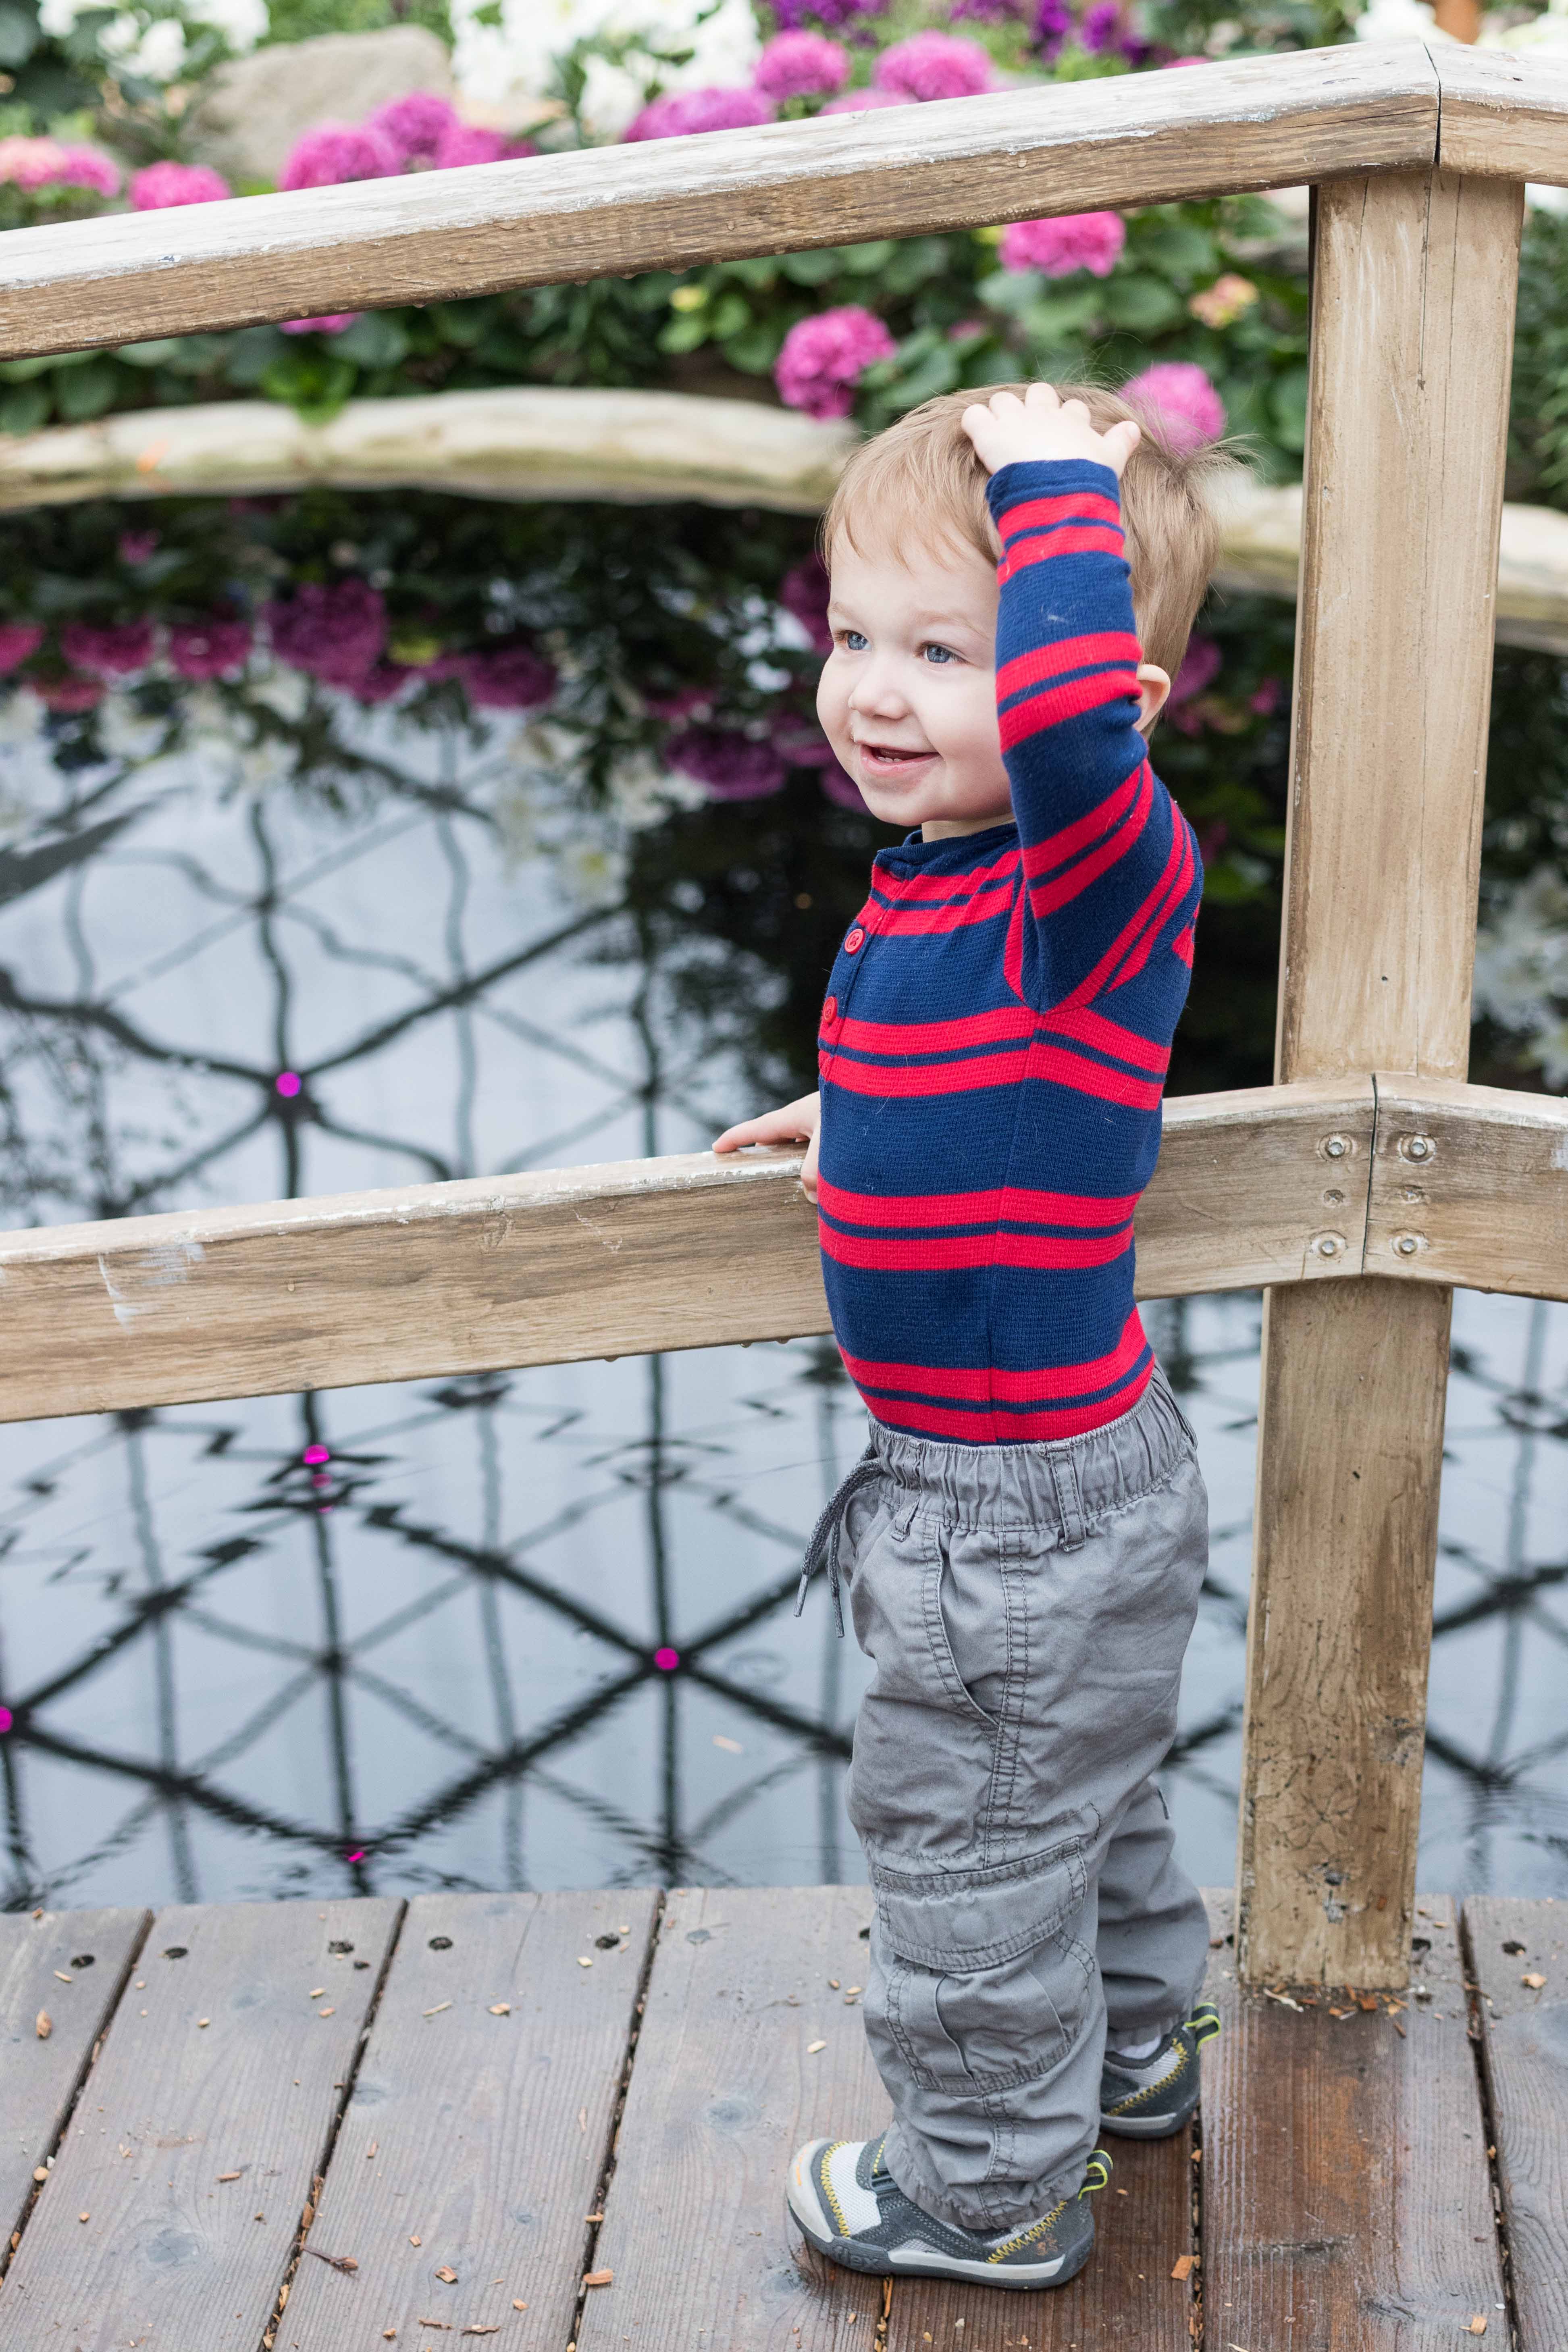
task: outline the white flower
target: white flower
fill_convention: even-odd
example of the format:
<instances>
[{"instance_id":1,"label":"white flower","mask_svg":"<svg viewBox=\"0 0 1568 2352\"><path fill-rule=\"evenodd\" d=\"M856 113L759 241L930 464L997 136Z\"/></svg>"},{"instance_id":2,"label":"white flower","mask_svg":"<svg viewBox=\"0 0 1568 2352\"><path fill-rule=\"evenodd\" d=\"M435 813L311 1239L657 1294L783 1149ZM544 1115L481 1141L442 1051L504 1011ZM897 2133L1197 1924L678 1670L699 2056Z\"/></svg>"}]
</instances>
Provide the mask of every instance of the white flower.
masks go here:
<instances>
[{"instance_id":1,"label":"white flower","mask_svg":"<svg viewBox=\"0 0 1568 2352\"><path fill-rule=\"evenodd\" d=\"M619 141L647 100L647 79L595 54L585 60L584 88L579 111L584 129L591 141L605 143Z\"/></svg>"},{"instance_id":2,"label":"white flower","mask_svg":"<svg viewBox=\"0 0 1568 2352\"><path fill-rule=\"evenodd\" d=\"M139 712L128 696L111 693L98 708L98 734L103 749L110 757L128 762L139 762L150 757L163 742L167 730L167 722L161 719L149 719Z\"/></svg>"},{"instance_id":3,"label":"white flower","mask_svg":"<svg viewBox=\"0 0 1568 2352\"><path fill-rule=\"evenodd\" d=\"M1436 27L1434 8L1424 0L1371 0L1371 4L1353 26L1357 38L1380 40L1417 38L1447 43L1455 37Z\"/></svg>"},{"instance_id":4,"label":"white flower","mask_svg":"<svg viewBox=\"0 0 1568 2352\"><path fill-rule=\"evenodd\" d=\"M636 54L620 68L602 58L589 60L584 120L595 138L617 138L654 85L676 89L748 82L762 47L751 0L723 0L704 17L705 0L500 0L501 20L498 26L475 23L482 0L452 0L455 77L464 96L486 106L541 98L550 89L555 61L580 42L635 43ZM662 62L668 51L689 49L693 53L686 66L673 67Z\"/></svg>"},{"instance_id":5,"label":"white flower","mask_svg":"<svg viewBox=\"0 0 1568 2352\"><path fill-rule=\"evenodd\" d=\"M708 795L701 784L693 779L664 769L651 755L639 751L616 763L609 776L610 804L617 818L631 830L646 829L660 824L673 810L704 805Z\"/></svg>"},{"instance_id":6,"label":"white flower","mask_svg":"<svg viewBox=\"0 0 1568 2352\"><path fill-rule=\"evenodd\" d=\"M267 0L185 0L185 16L190 22L211 26L221 32L231 52L246 55L265 38L269 29L269 12Z\"/></svg>"},{"instance_id":7,"label":"white flower","mask_svg":"<svg viewBox=\"0 0 1568 2352\"><path fill-rule=\"evenodd\" d=\"M272 735L264 738L252 747L239 751L236 763L237 778L247 790L258 794L289 779L295 772L297 762L295 746Z\"/></svg>"},{"instance_id":8,"label":"white flower","mask_svg":"<svg viewBox=\"0 0 1568 2352\"><path fill-rule=\"evenodd\" d=\"M1561 0L1549 0L1549 5L1539 15L1521 23L1514 23L1495 30L1489 22L1484 24L1479 47L1531 54L1549 54L1568 49L1568 6Z\"/></svg>"},{"instance_id":9,"label":"white flower","mask_svg":"<svg viewBox=\"0 0 1568 2352\"><path fill-rule=\"evenodd\" d=\"M39 740L47 713L45 705L31 689L23 686L0 701L0 751L10 751L28 748Z\"/></svg>"},{"instance_id":10,"label":"white flower","mask_svg":"<svg viewBox=\"0 0 1568 2352\"><path fill-rule=\"evenodd\" d=\"M302 673L280 667L269 671L249 684L247 690L249 699L262 704L286 721L298 721L304 714L310 703L310 684Z\"/></svg>"},{"instance_id":11,"label":"white flower","mask_svg":"<svg viewBox=\"0 0 1568 2352\"><path fill-rule=\"evenodd\" d=\"M1552 1087L1568 1083L1568 1024L1563 1013L1568 999L1568 883L1549 867L1537 869L1490 910L1476 943L1475 1010L1528 1039L1527 1056L1541 1065Z\"/></svg>"},{"instance_id":12,"label":"white flower","mask_svg":"<svg viewBox=\"0 0 1568 2352\"><path fill-rule=\"evenodd\" d=\"M566 842L557 854L557 869L571 897L579 906L587 908L613 906L623 898L630 862L623 851L606 843L580 838Z\"/></svg>"},{"instance_id":13,"label":"white flower","mask_svg":"<svg viewBox=\"0 0 1568 2352\"><path fill-rule=\"evenodd\" d=\"M57 40L65 38L73 28L77 16L88 7L94 5L94 0L43 0L38 14L39 28L47 37Z\"/></svg>"}]
</instances>

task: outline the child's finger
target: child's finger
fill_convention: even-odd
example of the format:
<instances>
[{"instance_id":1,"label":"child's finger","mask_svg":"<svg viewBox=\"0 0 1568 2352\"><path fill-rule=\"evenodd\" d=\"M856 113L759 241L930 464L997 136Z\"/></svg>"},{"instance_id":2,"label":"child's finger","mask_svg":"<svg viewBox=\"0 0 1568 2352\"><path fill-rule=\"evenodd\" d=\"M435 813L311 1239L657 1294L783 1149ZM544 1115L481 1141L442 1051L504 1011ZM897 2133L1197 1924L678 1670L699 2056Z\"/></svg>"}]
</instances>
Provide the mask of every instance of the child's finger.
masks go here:
<instances>
[{"instance_id":1,"label":"child's finger","mask_svg":"<svg viewBox=\"0 0 1568 2352\"><path fill-rule=\"evenodd\" d=\"M1110 427L1104 437L1110 450L1114 471L1120 474L1142 438L1142 427L1135 420L1122 420Z\"/></svg>"},{"instance_id":2,"label":"child's finger","mask_svg":"<svg viewBox=\"0 0 1568 2352\"><path fill-rule=\"evenodd\" d=\"M1028 387L1026 403L1028 408L1053 411L1061 406L1059 396L1054 385L1045 381L1035 381Z\"/></svg>"}]
</instances>

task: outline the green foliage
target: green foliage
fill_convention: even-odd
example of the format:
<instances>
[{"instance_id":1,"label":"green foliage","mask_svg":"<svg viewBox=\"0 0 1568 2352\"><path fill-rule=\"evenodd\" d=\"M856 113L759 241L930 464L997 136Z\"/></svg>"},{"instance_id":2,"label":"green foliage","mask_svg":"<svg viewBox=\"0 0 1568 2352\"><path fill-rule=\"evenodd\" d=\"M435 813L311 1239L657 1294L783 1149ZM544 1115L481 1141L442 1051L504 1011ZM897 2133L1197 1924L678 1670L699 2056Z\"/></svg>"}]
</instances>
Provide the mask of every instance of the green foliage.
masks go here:
<instances>
[{"instance_id":1,"label":"green foliage","mask_svg":"<svg viewBox=\"0 0 1568 2352\"><path fill-rule=\"evenodd\" d=\"M426 28L449 45L453 37L447 0L270 0L270 26L267 44L290 43L324 35L373 31L398 24L412 24Z\"/></svg>"}]
</instances>

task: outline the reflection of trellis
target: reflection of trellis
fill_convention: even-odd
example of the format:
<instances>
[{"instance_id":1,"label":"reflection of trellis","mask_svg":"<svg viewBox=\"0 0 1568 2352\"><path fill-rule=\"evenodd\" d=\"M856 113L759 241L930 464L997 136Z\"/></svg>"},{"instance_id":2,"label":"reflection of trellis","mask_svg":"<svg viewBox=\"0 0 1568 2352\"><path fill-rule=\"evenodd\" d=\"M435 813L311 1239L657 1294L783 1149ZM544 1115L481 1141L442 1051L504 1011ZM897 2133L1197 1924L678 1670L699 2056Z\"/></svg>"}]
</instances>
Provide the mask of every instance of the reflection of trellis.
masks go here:
<instances>
[{"instance_id":1,"label":"reflection of trellis","mask_svg":"<svg viewBox=\"0 0 1568 2352\"><path fill-rule=\"evenodd\" d=\"M733 1353L602 1373L584 1410L562 1404L562 1373L169 1412L9 1433L16 1477L0 1613L0 1696L16 1719L1 1744L11 1905L135 1892L516 1883L531 1874L620 1878L833 1877L856 1866L842 1827L840 1780L859 1664L816 1616L756 1674L742 1645L789 1615L801 1533L858 1441L830 1350L803 1344L767 1360ZM353 1150L359 1181L668 1147L727 1108L722 1072L700 1066L661 1003L659 969L622 909L478 905L494 854L496 768L445 743L433 777L384 763L376 812L331 842L286 803L240 805L216 853L160 835L211 812L199 794L151 802L132 777L63 804L36 832L46 847L92 825L92 855L18 900L0 987L12 1031L1 1055L13 1213L116 1213L190 1197L199 1178L229 1197L321 1188L317 1145ZM1446 1538L1436 1657L1500 1629L1490 1724L1436 1706L1427 1790L1443 1824L1462 1814L1464 1865L1437 1874L1485 1883L1500 1830L1524 1836L1568 1878L1567 1738L1518 1741L1527 1626L1539 1645L1568 1640L1556 1600L1568 1563L1541 1560L1531 1501L1568 1463L1562 1310L1492 1306L1480 1348L1458 1358L1453 1435L1468 1474L1489 1444L1510 1454L1500 1540ZM1190 1400L1217 1475L1215 1563L1173 1778L1179 1805L1225 1840L1234 1810L1255 1337L1245 1301L1158 1308L1155 1338ZM119 927L152 877L184 892L189 919L171 942L166 901L147 908L159 943L107 980L97 899L105 884ZM359 1072L408 1070L413 1047L452 1076L443 1109L402 1082L397 1129L377 1130L345 1103ZM553 1061L578 1091L572 1117L481 1143L484 1116ZM476 1686L442 1705L421 1669L396 1670L398 1643L436 1641L468 1611ZM422 1449L450 1470L471 1448L472 1508L431 1510L395 1488ZM255 1039L230 1052L207 1044L213 959L254 1004ZM155 1150L137 1138L136 1079L198 1089L181 1108L185 1131ZM116 1742L99 1719L128 1664L149 1675L153 1735ZM218 1675L242 1662L257 1685L198 1753L193 1720L217 1716L185 1654ZM566 1681L564 1641L581 1637L595 1672L534 1706L520 1685L518 1644ZM308 1801L280 1801L281 1763L319 1703L321 1769ZM621 1551L611 1606L584 1596L574 1551L607 1525ZM585 1023L580 954L615 939L627 969L595 982L611 1040ZM301 1559L298 1624L259 1624L257 1595ZM70 1848L32 1827L39 1788L68 1773ZM100 1622L39 1672L31 1661L67 1602ZM405 1750L424 1759L418 1789L388 1804L370 1780ZM110 1533L78 1532L84 1494L112 1470ZM1493 1370L1507 1316L1529 1334L1517 1383ZM136 1790L129 1810L79 1836L81 1790L104 1811L121 1781ZM175 1022L156 1009L182 971L202 972L205 993ZM203 1858L229 1833L265 1842L266 1864ZM418 1588L357 1618L366 1591L413 1569ZM708 1547L719 1598L691 1596L688 1558ZM563 1824L543 1863L524 1807ZM342 1006L356 985L384 996L354 1028ZM270 1136L271 1171L226 1173ZM139 1851L162 1825L165 1864Z\"/></svg>"}]
</instances>

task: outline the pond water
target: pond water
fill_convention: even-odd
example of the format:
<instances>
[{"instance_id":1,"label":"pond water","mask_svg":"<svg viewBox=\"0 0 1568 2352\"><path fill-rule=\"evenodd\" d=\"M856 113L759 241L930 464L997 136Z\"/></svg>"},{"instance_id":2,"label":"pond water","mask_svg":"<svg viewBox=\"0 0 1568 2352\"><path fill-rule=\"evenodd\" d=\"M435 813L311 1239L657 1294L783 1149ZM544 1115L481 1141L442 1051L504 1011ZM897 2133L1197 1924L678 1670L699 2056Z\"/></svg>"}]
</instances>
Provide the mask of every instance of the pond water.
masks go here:
<instances>
[{"instance_id":1,"label":"pond water","mask_svg":"<svg viewBox=\"0 0 1568 2352\"><path fill-rule=\"evenodd\" d=\"M2 1436L0 1904L5 1907L524 1885L821 1881L860 1875L841 1781L864 1662L835 1636L822 1591L792 1616L805 1533L863 1440L859 1412L827 1343L804 1342L9 1427ZM768 800L632 823L563 791L531 721L419 723L384 709L342 722L354 759L300 752L301 783L212 723L164 753L154 694L89 740L69 719L12 729L1 782L10 832L0 863L0 1176L11 1224L700 1149L786 1072L792 1005L811 1006L871 838L806 776ZM1462 1295L1457 1304L1421 1872L1432 1887L1567 1894L1568 1310ZM1168 1780L1190 1866L1209 1882L1232 1878L1257 1391L1258 1301L1237 1296L1155 1305L1150 1328L1198 1432L1213 1503L1214 1556Z\"/></svg>"}]
</instances>

